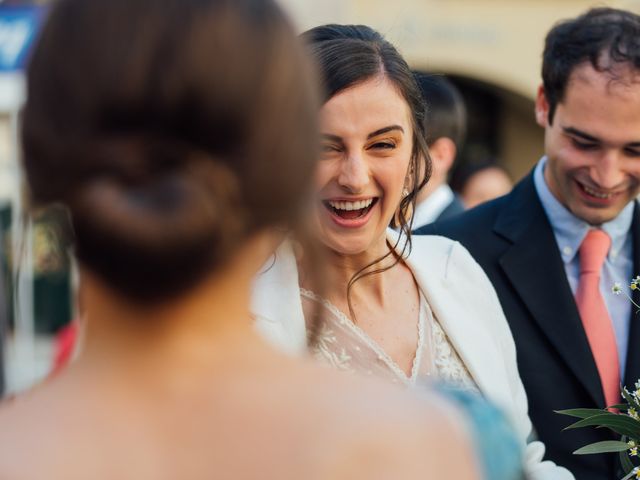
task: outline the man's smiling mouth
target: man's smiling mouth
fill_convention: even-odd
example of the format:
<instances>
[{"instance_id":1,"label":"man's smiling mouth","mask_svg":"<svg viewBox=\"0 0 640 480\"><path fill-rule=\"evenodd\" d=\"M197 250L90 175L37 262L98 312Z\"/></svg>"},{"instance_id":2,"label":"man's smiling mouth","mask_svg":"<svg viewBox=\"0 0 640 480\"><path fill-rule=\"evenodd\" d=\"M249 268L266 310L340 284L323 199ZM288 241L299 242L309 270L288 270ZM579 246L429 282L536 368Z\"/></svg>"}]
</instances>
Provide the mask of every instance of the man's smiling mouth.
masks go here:
<instances>
[{"instance_id":1,"label":"man's smiling mouth","mask_svg":"<svg viewBox=\"0 0 640 480\"><path fill-rule=\"evenodd\" d=\"M581 190L589 196L599 200L610 200L615 198L620 195L621 191L605 191L597 189L590 187L579 181L575 181Z\"/></svg>"}]
</instances>

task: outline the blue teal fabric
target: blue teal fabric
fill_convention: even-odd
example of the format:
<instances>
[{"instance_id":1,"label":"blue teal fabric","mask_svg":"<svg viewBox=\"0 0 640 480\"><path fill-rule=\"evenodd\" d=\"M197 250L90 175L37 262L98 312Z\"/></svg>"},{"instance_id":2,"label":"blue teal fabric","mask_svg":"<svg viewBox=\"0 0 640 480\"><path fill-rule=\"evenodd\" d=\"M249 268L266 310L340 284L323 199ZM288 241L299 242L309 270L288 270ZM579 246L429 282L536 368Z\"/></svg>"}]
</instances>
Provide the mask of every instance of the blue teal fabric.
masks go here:
<instances>
[{"instance_id":1,"label":"blue teal fabric","mask_svg":"<svg viewBox=\"0 0 640 480\"><path fill-rule=\"evenodd\" d=\"M473 445L483 472L483 480L524 480L522 451L514 431L503 413L498 409L476 394L441 386L437 389L466 415L467 423L471 428Z\"/></svg>"}]
</instances>

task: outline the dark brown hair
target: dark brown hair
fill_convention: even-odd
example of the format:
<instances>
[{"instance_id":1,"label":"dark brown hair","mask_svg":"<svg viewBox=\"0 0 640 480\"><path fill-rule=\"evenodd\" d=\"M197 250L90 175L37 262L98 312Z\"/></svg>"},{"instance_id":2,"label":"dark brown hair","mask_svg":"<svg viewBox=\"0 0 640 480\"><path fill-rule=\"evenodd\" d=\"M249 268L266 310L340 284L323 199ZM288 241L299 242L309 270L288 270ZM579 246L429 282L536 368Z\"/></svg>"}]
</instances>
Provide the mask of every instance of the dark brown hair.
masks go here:
<instances>
[{"instance_id":1,"label":"dark brown hair","mask_svg":"<svg viewBox=\"0 0 640 480\"><path fill-rule=\"evenodd\" d=\"M571 73L578 65L588 62L598 71L609 73L616 77L613 68L617 65L626 64L636 71L640 70L640 16L628 11L610 8L593 8L578 17L563 21L555 25L546 36L542 68L542 76L545 95L549 105L549 123L552 123L557 103L562 102Z\"/></svg>"},{"instance_id":2,"label":"dark brown hair","mask_svg":"<svg viewBox=\"0 0 640 480\"><path fill-rule=\"evenodd\" d=\"M461 151L466 137L467 121L466 107L462 96L459 90L449 79L442 75L428 74L413 72L426 105L424 121L426 141L430 148L436 140L443 137L452 140L458 152Z\"/></svg>"},{"instance_id":3,"label":"dark brown hair","mask_svg":"<svg viewBox=\"0 0 640 480\"><path fill-rule=\"evenodd\" d=\"M306 196L315 164L317 103L311 78L297 42L283 14L272 0L60 0L54 5L28 68L28 97L23 118L24 163L32 202L36 205L59 203L69 208L77 259L120 293L138 302L162 299L179 294L222 265L244 240L261 229L295 220Z\"/></svg>"}]
</instances>

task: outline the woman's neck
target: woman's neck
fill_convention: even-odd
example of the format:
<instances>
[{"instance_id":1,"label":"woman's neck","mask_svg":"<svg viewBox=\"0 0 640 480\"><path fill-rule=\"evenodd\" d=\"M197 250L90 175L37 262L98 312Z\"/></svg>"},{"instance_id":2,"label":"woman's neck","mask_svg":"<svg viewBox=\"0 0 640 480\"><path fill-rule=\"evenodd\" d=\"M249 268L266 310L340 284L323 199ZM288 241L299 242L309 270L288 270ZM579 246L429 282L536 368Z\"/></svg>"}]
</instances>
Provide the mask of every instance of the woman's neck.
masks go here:
<instances>
[{"instance_id":1,"label":"woman's neck","mask_svg":"<svg viewBox=\"0 0 640 480\"><path fill-rule=\"evenodd\" d=\"M347 288L350 281L366 267L367 272L392 266L396 261L395 253L387 242L386 235L375 245L363 252L353 255L348 255L332 250L326 252L324 296L333 301L340 304L347 303ZM380 305L384 305L386 288L388 280L388 275L375 274L363 277L354 284L350 294L352 301L361 298L366 298L367 303L373 301ZM384 257L383 261L378 261ZM300 277L305 278L304 274Z\"/></svg>"},{"instance_id":2,"label":"woman's neck","mask_svg":"<svg viewBox=\"0 0 640 480\"><path fill-rule=\"evenodd\" d=\"M251 277L244 275L235 275L233 271L228 270L204 281L201 285L175 300L149 305L131 303L107 287L96 277L85 272L81 281L81 300L83 313L84 341L78 364L93 368L116 370L125 375L151 375L155 372L166 374L171 371L197 371L201 369L228 366L230 357L239 351L238 347L260 342L254 333L249 308Z\"/></svg>"}]
</instances>

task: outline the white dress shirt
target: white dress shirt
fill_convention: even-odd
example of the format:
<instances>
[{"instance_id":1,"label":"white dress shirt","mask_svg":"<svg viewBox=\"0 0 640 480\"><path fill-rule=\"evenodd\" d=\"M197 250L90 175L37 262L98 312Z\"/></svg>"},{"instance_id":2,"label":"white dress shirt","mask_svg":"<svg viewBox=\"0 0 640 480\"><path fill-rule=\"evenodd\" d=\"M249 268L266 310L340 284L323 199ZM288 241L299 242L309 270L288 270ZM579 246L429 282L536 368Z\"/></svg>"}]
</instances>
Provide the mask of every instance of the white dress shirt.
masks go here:
<instances>
[{"instance_id":1,"label":"white dress shirt","mask_svg":"<svg viewBox=\"0 0 640 480\"><path fill-rule=\"evenodd\" d=\"M416 205L413 222L412 229L415 230L423 226L434 222L438 217L454 199L454 194L449 185L445 183L437 188L423 201Z\"/></svg>"}]
</instances>

